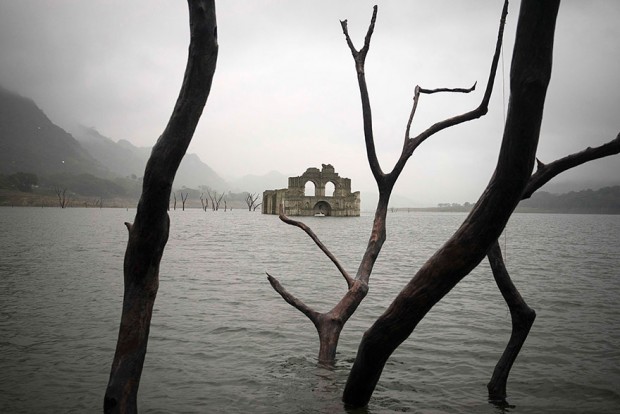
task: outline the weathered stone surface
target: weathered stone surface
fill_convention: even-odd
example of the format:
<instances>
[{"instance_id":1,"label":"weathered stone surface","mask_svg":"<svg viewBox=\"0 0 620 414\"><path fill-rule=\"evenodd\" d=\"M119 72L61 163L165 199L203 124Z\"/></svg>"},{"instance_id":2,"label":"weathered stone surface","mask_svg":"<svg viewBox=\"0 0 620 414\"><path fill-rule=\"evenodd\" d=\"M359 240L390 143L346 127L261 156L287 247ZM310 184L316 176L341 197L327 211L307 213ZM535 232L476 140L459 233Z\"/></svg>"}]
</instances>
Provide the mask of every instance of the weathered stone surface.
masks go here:
<instances>
[{"instance_id":1,"label":"weathered stone surface","mask_svg":"<svg viewBox=\"0 0 620 414\"><path fill-rule=\"evenodd\" d=\"M351 179L340 177L331 164L322 164L322 170L312 167L307 169L305 173L297 177L289 177L289 183L287 189L268 190L263 193L262 214L279 214L279 206L284 205L284 213L288 216L312 216L319 215L341 217L360 216L360 192L351 193ZM305 186L308 181L313 182L315 189L314 195L305 195ZM333 194L326 194L325 188L328 183L332 183L334 187Z\"/></svg>"}]
</instances>

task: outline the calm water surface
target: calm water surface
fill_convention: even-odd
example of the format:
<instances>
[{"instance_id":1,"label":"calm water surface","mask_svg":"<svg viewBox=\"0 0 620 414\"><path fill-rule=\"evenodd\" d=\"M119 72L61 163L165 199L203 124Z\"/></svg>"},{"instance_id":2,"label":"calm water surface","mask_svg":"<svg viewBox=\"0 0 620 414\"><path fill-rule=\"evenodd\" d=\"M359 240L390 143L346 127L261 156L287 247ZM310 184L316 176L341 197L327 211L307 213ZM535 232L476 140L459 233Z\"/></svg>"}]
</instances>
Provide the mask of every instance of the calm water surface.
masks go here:
<instances>
[{"instance_id":1,"label":"calm water surface","mask_svg":"<svg viewBox=\"0 0 620 414\"><path fill-rule=\"evenodd\" d=\"M421 265L463 221L464 214L434 213L395 213L388 216L388 238L371 278L370 293L342 332L336 369L330 370L316 366L318 340L312 324L271 289L264 272L277 277L290 292L321 311L329 310L345 291L345 281L302 231L282 223L276 217L241 211L226 212L181 211L171 211L171 235L162 261L159 293L155 305L148 351L139 394L140 412L153 413L344 413L339 399L362 334ZM468 413L620 413L620 216L515 214L500 242L507 252L507 265L516 284L538 317L507 384L511 406L504 411L486 402L486 384L510 334L510 318L485 261L437 305L389 360L367 412ZM100 412L114 350L122 300L122 262L127 236L123 221L132 221L136 210L102 209L0 208L0 413L73 413ZM309 218L305 220L353 275L370 234L371 215L355 218Z\"/></svg>"}]
</instances>

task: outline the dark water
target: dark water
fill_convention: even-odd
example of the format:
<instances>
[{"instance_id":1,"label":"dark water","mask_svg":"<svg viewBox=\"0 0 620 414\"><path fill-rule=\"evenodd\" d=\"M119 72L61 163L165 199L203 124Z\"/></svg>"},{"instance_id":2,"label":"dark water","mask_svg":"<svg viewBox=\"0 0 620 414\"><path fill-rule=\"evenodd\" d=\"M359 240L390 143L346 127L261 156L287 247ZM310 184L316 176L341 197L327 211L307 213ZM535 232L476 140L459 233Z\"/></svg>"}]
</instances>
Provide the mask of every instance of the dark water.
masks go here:
<instances>
[{"instance_id":1,"label":"dark water","mask_svg":"<svg viewBox=\"0 0 620 414\"><path fill-rule=\"evenodd\" d=\"M464 214L395 213L388 216L388 238L371 279L370 292L342 333L336 369L330 370L316 366L318 342L312 323L273 292L265 277L266 271L278 278L289 291L320 310L329 310L346 290L344 279L301 230L283 224L275 217L245 211L219 212L171 211L171 236L162 262L160 288L155 307L148 352L139 393L140 412L155 413L342 413L341 392L362 334L430 254L458 227ZM0 208L0 413L79 413L100 411L115 344L122 297L122 260L127 236L122 222L133 220L133 210ZM501 245L507 248L507 263L513 279L538 317L508 382L510 407L505 413L620 413L620 216L568 215L514 215ZM500 409L486 402L486 383L510 333L509 314L494 283L485 261L432 310L409 339L391 356L367 412L374 413L408 412L429 413L500 413ZM310 218L305 220L353 274L369 236L372 216L353 218Z\"/></svg>"}]
</instances>

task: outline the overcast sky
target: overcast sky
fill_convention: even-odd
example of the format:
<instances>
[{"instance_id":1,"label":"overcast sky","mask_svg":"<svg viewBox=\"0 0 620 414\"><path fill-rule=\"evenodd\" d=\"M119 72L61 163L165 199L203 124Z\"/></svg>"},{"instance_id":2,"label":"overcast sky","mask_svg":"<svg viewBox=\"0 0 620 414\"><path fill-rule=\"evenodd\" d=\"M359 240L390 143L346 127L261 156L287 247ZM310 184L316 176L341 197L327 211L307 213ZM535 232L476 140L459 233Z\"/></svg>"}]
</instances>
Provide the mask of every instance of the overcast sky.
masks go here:
<instances>
[{"instance_id":1,"label":"overcast sky","mask_svg":"<svg viewBox=\"0 0 620 414\"><path fill-rule=\"evenodd\" d=\"M331 163L341 175L352 179L353 190L376 191L365 156L359 93L353 62L338 20L347 19L354 44L360 49L375 3L380 7L366 67L377 147L383 171L390 171L399 154L415 85L426 87L468 87L478 80L480 88L472 94L446 94L421 97L413 132L478 105L488 74L502 5L500 1L352 1L225 0L217 3L219 55L212 91L189 151L193 152L225 178L278 171L287 175L301 175L307 167ZM152 146L165 127L179 91L186 61L189 36L187 3L180 0L4 0L0 2L0 85L36 101L52 120L69 130L74 123L92 127L114 140L126 139L140 146ZM572 1L562 3L556 33L553 74L546 104L539 156L545 162L613 139L620 130L620 1ZM411 199L417 205L431 205L442 202L476 201L494 170L502 132L504 102L508 103L508 77L519 2L511 2L504 44L505 86L501 63L488 116L435 135L415 151L394 191ZM578 168L560 179L584 182L599 179L620 184L620 156Z\"/></svg>"}]
</instances>

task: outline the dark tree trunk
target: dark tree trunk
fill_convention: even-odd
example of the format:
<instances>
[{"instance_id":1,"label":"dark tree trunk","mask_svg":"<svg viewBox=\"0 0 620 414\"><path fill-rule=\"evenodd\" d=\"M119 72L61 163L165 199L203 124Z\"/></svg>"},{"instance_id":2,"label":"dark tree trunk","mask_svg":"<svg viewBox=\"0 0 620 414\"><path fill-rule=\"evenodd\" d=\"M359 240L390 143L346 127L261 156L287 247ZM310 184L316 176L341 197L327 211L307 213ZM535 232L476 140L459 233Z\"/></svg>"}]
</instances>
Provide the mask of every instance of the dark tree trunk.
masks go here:
<instances>
[{"instance_id":1,"label":"dark tree trunk","mask_svg":"<svg viewBox=\"0 0 620 414\"><path fill-rule=\"evenodd\" d=\"M505 266L499 245L497 240L486 253L496 282L501 293L509 308L512 324L512 333L506 348L496 366L491 379L487 386L490 400L504 402L506 397L506 389L507 381L511 368L519 353L527 337L536 315L534 311L527 305L514 285ZM536 191L554 177L567 170L593 160L620 153L620 133L616 138L605 144L594 148L588 148L582 151L565 157L548 164L538 161L538 169L530 178L523 194L522 199L528 198Z\"/></svg>"},{"instance_id":2,"label":"dark tree trunk","mask_svg":"<svg viewBox=\"0 0 620 414\"><path fill-rule=\"evenodd\" d=\"M153 148L145 170L142 193L133 224L125 223L130 233L124 262L124 293L119 336L104 400L104 412L109 413L137 413L137 393L145 357L153 307L159 283L159 265L168 238L169 220L167 212L174 177L190 142L208 96L216 65L218 47L214 0L188 0L191 38L187 65L181 90L171 117L165 130Z\"/></svg>"},{"instance_id":3,"label":"dark tree trunk","mask_svg":"<svg viewBox=\"0 0 620 414\"><path fill-rule=\"evenodd\" d=\"M385 364L392 353L413 331L429 310L443 297L484 258L491 244L497 240L522 195L532 170L539 136L547 87L550 79L554 32L559 1L522 0L513 55L511 75L511 93L503 140L495 173L486 189L465 221L457 231L423 266L399 294L389 307L365 333L361 342L343 394L345 404L354 407L366 406L375 388Z\"/></svg>"},{"instance_id":4,"label":"dark tree trunk","mask_svg":"<svg viewBox=\"0 0 620 414\"><path fill-rule=\"evenodd\" d=\"M509 374L513 364L517 357L525 341L536 317L535 311L528 306L521 296L519 292L512 282L506 269L499 244L496 240L487 253L488 258L494 278L501 293L509 308L512 325L512 333L506 348L496 366L491 379L487 386L489 394L489 399L493 401L503 401L506 396L506 385Z\"/></svg>"},{"instance_id":5,"label":"dark tree trunk","mask_svg":"<svg viewBox=\"0 0 620 414\"><path fill-rule=\"evenodd\" d=\"M381 169L375 149L370 102L365 77L365 61L374 29L377 13L377 6L374 7L372 18L364 41L364 45L359 51L355 49L348 33L347 21L341 21L341 26L354 60L361 98L365 141L368 161L379 190L379 199L367 248L359 265L355 278L351 278L329 251L309 228L302 223L290 219L281 212L280 217L284 222L301 227L315 242L337 267L347 282L348 290L335 307L327 313L320 313L313 310L285 290L276 279L268 275L269 281L274 289L290 304L306 315L314 324L318 332L320 341L319 363L331 365L334 363L340 333L346 322L353 314L367 293L369 280L375 263L386 239L386 217L392 189L406 163L417 147L432 135L442 130L486 115L499 59L507 10L507 2L505 2L500 23L496 45L491 65L487 86L479 106L470 111L434 124L416 137L410 138L410 128L421 94L430 94L443 92L460 93L468 93L473 91L476 87L449 89L450 88L427 89L416 86L413 105L405 133L405 140L401 155L391 172L386 174Z\"/></svg>"}]
</instances>

